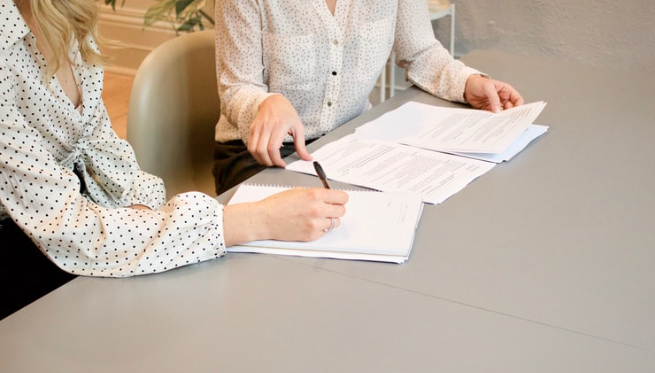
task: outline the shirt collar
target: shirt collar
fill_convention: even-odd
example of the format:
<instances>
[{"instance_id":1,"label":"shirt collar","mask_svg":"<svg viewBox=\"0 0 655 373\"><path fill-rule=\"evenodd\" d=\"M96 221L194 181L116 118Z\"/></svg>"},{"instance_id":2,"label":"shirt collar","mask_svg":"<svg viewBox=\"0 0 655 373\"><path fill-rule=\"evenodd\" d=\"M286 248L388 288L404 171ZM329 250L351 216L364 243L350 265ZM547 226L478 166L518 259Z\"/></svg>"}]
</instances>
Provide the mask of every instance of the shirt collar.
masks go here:
<instances>
[{"instance_id":1,"label":"shirt collar","mask_svg":"<svg viewBox=\"0 0 655 373\"><path fill-rule=\"evenodd\" d=\"M31 32L31 31L19 11L13 0L0 0L0 18L4 26L0 28L0 50L3 54L10 49L15 44Z\"/></svg>"}]
</instances>

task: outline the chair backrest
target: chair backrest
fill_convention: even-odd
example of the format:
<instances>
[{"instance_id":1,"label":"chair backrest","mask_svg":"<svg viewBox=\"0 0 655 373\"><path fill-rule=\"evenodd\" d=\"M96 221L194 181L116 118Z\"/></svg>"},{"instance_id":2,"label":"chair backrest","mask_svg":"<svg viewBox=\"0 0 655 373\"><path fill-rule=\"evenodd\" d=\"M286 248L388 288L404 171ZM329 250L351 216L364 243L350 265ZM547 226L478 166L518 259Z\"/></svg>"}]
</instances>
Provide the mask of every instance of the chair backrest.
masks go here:
<instances>
[{"instance_id":1,"label":"chair backrest","mask_svg":"<svg viewBox=\"0 0 655 373\"><path fill-rule=\"evenodd\" d=\"M220 114L220 109L216 79L214 30L207 30L179 36L160 45L147 56L140 66L136 74L130 98L127 125L127 139L134 147L137 160L143 170L164 179L168 199L176 194L189 191L199 191L215 196L212 172L214 139L214 128Z\"/></svg>"}]
</instances>

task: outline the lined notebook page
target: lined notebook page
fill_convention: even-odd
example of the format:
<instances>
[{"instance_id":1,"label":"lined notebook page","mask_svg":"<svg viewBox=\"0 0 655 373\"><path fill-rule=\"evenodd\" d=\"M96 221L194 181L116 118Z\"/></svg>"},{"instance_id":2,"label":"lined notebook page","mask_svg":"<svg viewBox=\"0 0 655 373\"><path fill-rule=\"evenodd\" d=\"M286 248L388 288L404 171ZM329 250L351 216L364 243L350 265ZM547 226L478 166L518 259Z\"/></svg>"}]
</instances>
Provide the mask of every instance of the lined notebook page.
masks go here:
<instances>
[{"instance_id":1,"label":"lined notebook page","mask_svg":"<svg viewBox=\"0 0 655 373\"><path fill-rule=\"evenodd\" d=\"M416 194L375 192L371 191L346 191L349 195L349 200L346 206L346 215L341 218L341 224L316 241L308 242L296 242L265 240L252 242L227 248L231 252L252 252L272 254L382 261L400 263L404 262L409 256L412 247L416 229L422 210L422 197ZM237 190L228 204L256 201L290 188L282 186L267 186L243 184Z\"/></svg>"}]
</instances>

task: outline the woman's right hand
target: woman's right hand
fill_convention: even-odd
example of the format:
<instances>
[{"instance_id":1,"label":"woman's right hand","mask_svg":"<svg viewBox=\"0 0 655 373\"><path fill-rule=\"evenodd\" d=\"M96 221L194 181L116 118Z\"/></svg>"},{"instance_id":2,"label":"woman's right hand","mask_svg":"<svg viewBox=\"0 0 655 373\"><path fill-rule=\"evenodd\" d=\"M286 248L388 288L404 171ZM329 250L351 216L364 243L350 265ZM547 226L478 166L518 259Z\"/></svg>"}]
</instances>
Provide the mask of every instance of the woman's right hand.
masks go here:
<instances>
[{"instance_id":1,"label":"woman's right hand","mask_svg":"<svg viewBox=\"0 0 655 373\"><path fill-rule=\"evenodd\" d=\"M224 219L224 232L226 245L230 246L240 243L258 240L268 239L288 241L312 241L321 237L331 229L333 219L335 228L339 226L341 217L346 213L345 205L348 200L347 192L318 188L295 188L271 196L259 202L231 205L225 206Z\"/></svg>"},{"instance_id":2,"label":"woman's right hand","mask_svg":"<svg viewBox=\"0 0 655 373\"><path fill-rule=\"evenodd\" d=\"M281 157L280 150L286 135L292 135L295 149L301 159L306 160L312 159L305 146L304 127L295 109L289 101L283 96L279 94L275 94L270 96L260 104L257 114L250 126L247 146L248 150L258 163L267 167L276 166L284 168L286 164Z\"/></svg>"}]
</instances>

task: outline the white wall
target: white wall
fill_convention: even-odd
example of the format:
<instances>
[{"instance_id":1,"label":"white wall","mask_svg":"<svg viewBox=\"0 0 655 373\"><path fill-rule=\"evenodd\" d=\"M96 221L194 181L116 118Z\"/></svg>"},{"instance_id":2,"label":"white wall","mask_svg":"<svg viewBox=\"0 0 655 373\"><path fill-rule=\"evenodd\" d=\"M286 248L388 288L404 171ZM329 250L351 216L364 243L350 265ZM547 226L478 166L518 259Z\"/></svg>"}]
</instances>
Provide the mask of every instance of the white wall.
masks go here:
<instances>
[{"instance_id":1,"label":"white wall","mask_svg":"<svg viewBox=\"0 0 655 373\"><path fill-rule=\"evenodd\" d=\"M622 1L598 0L451 0L457 6L455 55L459 56L476 49L495 49L514 54L536 55L548 58L575 61L584 64L636 70L655 74L655 0L626 0ZM114 12L103 6L100 27L104 36L121 41L125 48L117 52L116 65L107 69L134 72L145 55L157 45L175 35L169 24L161 24L144 30L142 25L144 12L155 0L126 0L125 6ZM448 40L449 22L446 18L435 23L438 38L444 42ZM208 13L213 15L213 0L208 0Z\"/></svg>"},{"instance_id":2,"label":"white wall","mask_svg":"<svg viewBox=\"0 0 655 373\"><path fill-rule=\"evenodd\" d=\"M655 0L504 0L492 1L470 0L451 0L457 6L456 29L456 55L462 55L473 50L495 49L514 54L542 56L546 58L573 61L588 65L634 70L655 73ZM440 40L447 40L447 21L437 24L437 35Z\"/></svg>"}]
</instances>

